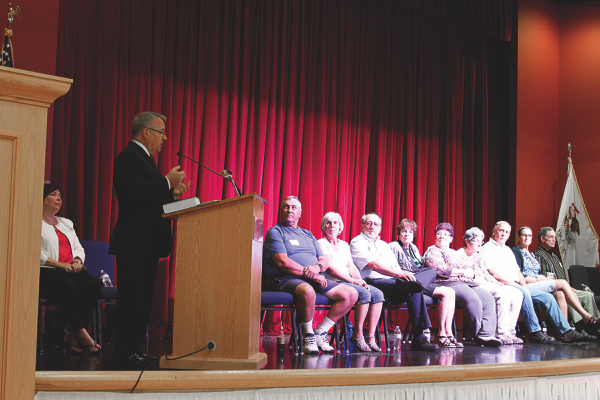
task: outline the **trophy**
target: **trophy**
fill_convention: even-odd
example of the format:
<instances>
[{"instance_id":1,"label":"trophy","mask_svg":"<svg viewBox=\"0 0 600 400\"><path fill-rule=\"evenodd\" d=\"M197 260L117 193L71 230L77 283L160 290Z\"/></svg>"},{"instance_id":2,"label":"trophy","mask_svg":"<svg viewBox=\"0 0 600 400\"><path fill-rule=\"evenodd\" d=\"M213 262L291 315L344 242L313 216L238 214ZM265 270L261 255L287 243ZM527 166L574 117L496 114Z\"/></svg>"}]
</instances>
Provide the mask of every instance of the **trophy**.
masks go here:
<instances>
[{"instance_id":1,"label":"trophy","mask_svg":"<svg viewBox=\"0 0 600 400\"><path fill-rule=\"evenodd\" d=\"M13 50L11 40L10 38L12 35L11 25L13 21L15 16L22 20L21 13L21 9L17 6L13 9L11 3L9 3L8 22L5 32L1 56L1 65L7 67L14 67Z\"/></svg>"}]
</instances>

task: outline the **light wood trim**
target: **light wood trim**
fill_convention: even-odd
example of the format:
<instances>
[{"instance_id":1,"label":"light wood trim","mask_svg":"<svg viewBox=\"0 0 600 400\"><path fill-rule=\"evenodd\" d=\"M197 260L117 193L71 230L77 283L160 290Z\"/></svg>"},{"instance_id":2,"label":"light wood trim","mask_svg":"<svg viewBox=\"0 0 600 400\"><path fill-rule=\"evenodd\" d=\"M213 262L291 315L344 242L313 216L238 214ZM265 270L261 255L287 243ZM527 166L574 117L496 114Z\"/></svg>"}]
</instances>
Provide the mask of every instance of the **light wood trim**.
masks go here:
<instances>
[{"instance_id":1,"label":"light wood trim","mask_svg":"<svg viewBox=\"0 0 600 400\"><path fill-rule=\"evenodd\" d=\"M0 67L0 152L2 156L0 172L0 180L11 198L4 197L1 209L4 215L0 220L0 310L0 399L25 399L34 397L35 377L37 312L40 246L41 238L42 187L45 164L45 150L47 131L47 108L56 98L69 90L71 80L44 75L11 68Z\"/></svg>"},{"instance_id":2,"label":"light wood trim","mask_svg":"<svg viewBox=\"0 0 600 400\"><path fill-rule=\"evenodd\" d=\"M219 206L251 197L253 197L266 205L267 201L256 193L251 194L243 195L244 196L235 197L207 204L201 204L197 206L190 208L169 213L163 215L164 218L173 218L178 216L184 214L198 210Z\"/></svg>"},{"instance_id":3,"label":"light wood trim","mask_svg":"<svg viewBox=\"0 0 600 400\"><path fill-rule=\"evenodd\" d=\"M136 391L200 391L233 390L298 387L351 386L420 383L471 381L532 377L568 375L595 372L600 372L600 358L529 362L507 364L493 364L449 366L403 367L385 367L361 369L235 371L146 371L139 383ZM131 390L139 376L139 372L36 372L36 391L122 391Z\"/></svg>"},{"instance_id":4,"label":"light wood trim","mask_svg":"<svg viewBox=\"0 0 600 400\"><path fill-rule=\"evenodd\" d=\"M59 97L67 93L73 81L72 79L58 77L12 68L4 67L0 67L0 100L6 100L12 102L32 105L44 107L48 107Z\"/></svg>"},{"instance_id":5,"label":"light wood trim","mask_svg":"<svg viewBox=\"0 0 600 400\"><path fill-rule=\"evenodd\" d=\"M175 269L175 291L173 321L173 338L172 359L203 348L210 339L216 343L214 350L208 353L196 354L184 359L171 360L161 359L161 367L175 369L261 369L267 362L265 353L259 353L260 331L260 309L262 264L261 260L262 244L254 239L256 219L264 219L264 200L254 193L169 214L176 218Z\"/></svg>"}]
</instances>

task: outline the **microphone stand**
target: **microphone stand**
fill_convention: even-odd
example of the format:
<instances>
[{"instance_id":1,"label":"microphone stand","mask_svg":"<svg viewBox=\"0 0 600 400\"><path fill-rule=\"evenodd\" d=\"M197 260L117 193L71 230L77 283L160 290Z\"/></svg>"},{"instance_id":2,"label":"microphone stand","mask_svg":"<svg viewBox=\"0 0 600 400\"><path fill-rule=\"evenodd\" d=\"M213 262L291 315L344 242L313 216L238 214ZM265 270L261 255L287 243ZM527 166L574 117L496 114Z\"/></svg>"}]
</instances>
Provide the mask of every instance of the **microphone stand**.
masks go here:
<instances>
[{"instance_id":1,"label":"microphone stand","mask_svg":"<svg viewBox=\"0 0 600 400\"><path fill-rule=\"evenodd\" d=\"M224 170L220 173L219 173L197 161L185 155L178 151L176 154L181 157L182 157L186 158L208 170L226 180L232 183L232 184L237 195L238 196L242 196L241 190L238 187L233 180L231 171Z\"/></svg>"}]
</instances>

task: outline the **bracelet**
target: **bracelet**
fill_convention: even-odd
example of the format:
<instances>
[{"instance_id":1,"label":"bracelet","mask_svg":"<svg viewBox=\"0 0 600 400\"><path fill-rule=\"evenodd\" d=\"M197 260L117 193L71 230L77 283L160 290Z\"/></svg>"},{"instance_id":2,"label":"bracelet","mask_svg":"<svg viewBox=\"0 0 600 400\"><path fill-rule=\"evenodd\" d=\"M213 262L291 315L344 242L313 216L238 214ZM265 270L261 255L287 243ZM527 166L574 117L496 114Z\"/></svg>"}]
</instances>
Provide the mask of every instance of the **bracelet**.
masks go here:
<instances>
[{"instance_id":1,"label":"bracelet","mask_svg":"<svg viewBox=\"0 0 600 400\"><path fill-rule=\"evenodd\" d=\"M74 263L76 263L80 265L83 265L80 259L76 259L75 261L74 259Z\"/></svg>"}]
</instances>

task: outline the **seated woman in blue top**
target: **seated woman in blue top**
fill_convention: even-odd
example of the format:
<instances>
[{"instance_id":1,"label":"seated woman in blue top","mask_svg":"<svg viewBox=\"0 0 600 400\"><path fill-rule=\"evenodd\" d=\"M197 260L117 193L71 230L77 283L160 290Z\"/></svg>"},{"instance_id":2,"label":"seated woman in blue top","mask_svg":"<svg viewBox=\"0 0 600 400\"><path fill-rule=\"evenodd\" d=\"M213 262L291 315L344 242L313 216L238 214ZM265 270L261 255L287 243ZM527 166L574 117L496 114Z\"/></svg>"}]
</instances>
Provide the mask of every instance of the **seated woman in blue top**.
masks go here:
<instances>
[{"instance_id":1,"label":"seated woman in blue top","mask_svg":"<svg viewBox=\"0 0 600 400\"><path fill-rule=\"evenodd\" d=\"M359 296L355 309L355 329L350 341L362 352L381 351L375 339L375 332L380 316L384 299L382 291L368 284L362 279L359 271L352 259L348 243L338 239L338 235L343 231L344 225L340 215L335 212L327 212L321 222L321 229L325 237L318 240L322 253L331 257L329 268L325 273L325 277L330 280L340 282L357 290ZM364 322L368 317L368 335L363 336L363 328Z\"/></svg>"},{"instance_id":2,"label":"seated woman in blue top","mask_svg":"<svg viewBox=\"0 0 600 400\"><path fill-rule=\"evenodd\" d=\"M596 323L592 315L583 308L576 295L568 282L562 279L556 279L552 276L548 277L540 274L541 267L540 264L532 252L528 249L532 242L532 231L528 226L523 226L518 231L518 244L512 250L524 276L528 287L547 292L554 295L563 315L568 319L568 306L570 306L582 317L584 324Z\"/></svg>"}]
</instances>

